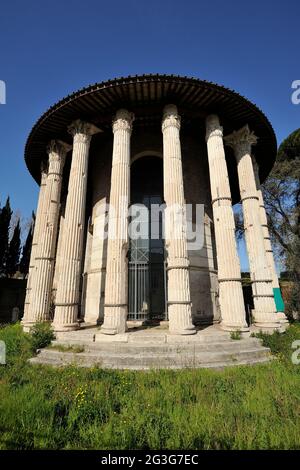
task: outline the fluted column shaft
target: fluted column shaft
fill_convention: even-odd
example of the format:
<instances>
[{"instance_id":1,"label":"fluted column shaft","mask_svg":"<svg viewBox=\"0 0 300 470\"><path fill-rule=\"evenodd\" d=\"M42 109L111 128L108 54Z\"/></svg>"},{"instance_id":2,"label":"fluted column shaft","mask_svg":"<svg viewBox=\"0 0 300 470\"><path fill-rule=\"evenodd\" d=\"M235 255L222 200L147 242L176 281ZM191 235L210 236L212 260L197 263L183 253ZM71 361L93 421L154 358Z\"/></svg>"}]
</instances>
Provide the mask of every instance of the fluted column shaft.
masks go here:
<instances>
[{"instance_id":1,"label":"fluted column shaft","mask_svg":"<svg viewBox=\"0 0 300 470\"><path fill-rule=\"evenodd\" d=\"M69 127L69 131L73 136L73 150L66 205L64 225L62 236L62 254L61 265L55 303L55 312L53 326L56 331L64 331L78 328L78 315L79 293L81 270L81 264L83 248L83 241L85 217L86 195L89 151L91 136L100 130L91 124L77 120Z\"/></svg>"},{"instance_id":2,"label":"fluted column shaft","mask_svg":"<svg viewBox=\"0 0 300 470\"><path fill-rule=\"evenodd\" d=\"M62 203L61 206L61 211L60 209L61 214L59 220L59 232L58 236L56 252L55 261L55 265L53 281L52 286L52 294L54 301L56 297L57 286L59 281L59 275L61 268L62 249L63 231L64 217L62 213Z\"/></svg>"},{"instance_id":3,"label":"fluted column shaft","mask_svg":"<svg viewBox=\"0 0 300 470\"><path fill-rule=\"evenodd\" d=\"M86 286L85 309L85 323L97 323L99 319L101 295L101 287L103 280L103 267L104 245L104 238L103 236L105 228L106 218L106 203L97 206L95 213L93 223L93 233L91 236L90 247L90 262L86 269Z\"/></svg>"},{"instance_id":4,"label":"fluted column shaft","mask_svg":"<svg viewBox=\"0 0 300 470\"><path fill-rule=\"evenodd\" d=\"M62 175L66 153L72 147L62 142L52 140L48 148L49 158L49 167L45 192L45 203L44 208L45 212L39 233L39 242L36 255L31 298L30 310L35 321L46 321L50 319L49 316L50 305L56 246L57 235L62 181Z\"/></svg>"},{"instance_id":5,"label":"fluted column shaft","mask_svg":"<svg viewBox=\"0 0 300 470\"><path fill-rule=\"evenodd\" d=\"M110 204L108 220L108 237L105 291L104 322L101 331L106 334L117 334L125 332L127 328L126 324L128 311L128 269L127 262L128 240L128 208L130 196L130 139L132 128L133 115L124 109L117 111L113 126L114 139L113 144L112 169L111 175Z\"/></svg>"},{"instance_id":6,"label":"fluted column shaft","mask_svg":"<svg viewBox=\"0 0 300 470\"><path fill-rule=\"evenodd\" d=\"M279 316L280 320L287 322L286 314L285 316L284 311L284 303L282 297L276 269L271 241L268 225L268 222L264 202L260 181L259 174L259 169L258 165L254 156L252 154L252 160L257 192L258 197L259 201L260 215L260 220L262 228L264 239L265 248L267 261L269 267L272 280L272 284L276 309Z\"/></svg>"},{"instance_id":7,"label":"fluted column shaft","mask_svg":"<svg viewBox=\"0 0 300 470\"><path fill-rule=\"evenodd\" d=\"M163 144L164 186L164 197L166 205L165 230L167 255L167 269L168 309L169 327L170 333L184 335L196 333L192 321L189 274L189 264L186 235L186 219L181 152L180 135L180 118L175 105L169 105L164 108L162 124Z\"/></svg>"},{"instance_id":8,"label":"fluted column shaft","mask_svg":"<svg viewBox=\"0 0 300 470\"><path fill-rule=\"evenodd\" d=\"M276 310L273 293L271 276L267 261L263 234L260 219L259 199L258 198L251 156L251 146L257 142L256 136L250 131L248 125L233 133L225 138L226 143L233 147L236 158L241 199L243 208L245 234L250 270L254 303L254 322L256 326L263 328L279 328L279 320L276 314Z\"/></svg>"},{"instance_id":9,"label":"fluted column shaft","mask_svg":"<svg viewBox=\"0 0 300 470\"><path fill-rule=\"evenodd\" d=\"M235 237L235 226L227 167L223 142L223 129L220 125L218 116L214 115L209 115L206 120L206 134L209 168L212 203L218 267L219 295L219 299L221 314L221 325L224 330L239 330L243 331L248 330L246 319L242 287L241 278L241 272Z\"/></svg>"},{"instance_id":10,"label":"fluted column shaft","mask_svg":"<svg viewBox=\"0 0 300 470\"><path fill-rule=\"evenodd\" d=\"M27 281L25 302L24 307L24 314L22 320L24 330L28 331L35 320L32 316L29 308L31 300L31 295L33 276L35 265L35 260L37 252L38 241L40 240L40 228L43 222L43 218L45 214L44 208L45 200L45 191L47 180L47 171L44 163L41 170L41 181L37 207L34 228L30 258L29 269Z\"/></svg>"}]
</instances>

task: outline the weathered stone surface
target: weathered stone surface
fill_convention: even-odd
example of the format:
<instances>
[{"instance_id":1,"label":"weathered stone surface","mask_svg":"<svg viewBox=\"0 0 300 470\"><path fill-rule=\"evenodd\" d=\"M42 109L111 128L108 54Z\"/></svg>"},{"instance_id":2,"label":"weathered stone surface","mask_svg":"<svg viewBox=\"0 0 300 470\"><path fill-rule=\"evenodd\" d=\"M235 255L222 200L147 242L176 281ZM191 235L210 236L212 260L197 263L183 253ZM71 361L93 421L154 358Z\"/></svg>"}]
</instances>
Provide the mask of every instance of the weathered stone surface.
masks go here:
<instances>
[{"instance_id":1,"label":"weathered stone surface","mask_svg":"<svg viewBox=\"0 0 300 470\"><path fill-rule=\"evenodd\" d=\"M30 327L34 324L35 320L32 313L29 308L31 300L32 280L33 275L35 266L35 261L40 232L40 228L43 223L43 219L45 212L44 208L45 202L45 191L47 179L47 168L44 162L41 169L41 181L38 202L36 213L34 232L33 236L28 277L27 281L26 294L24 308L24 314L22 320L23 327L25 331L29 331Z\"/></svg>"},{"instance_id":2,"label":"weathered stone surface","mask_svg":"<svg viewBox=\"0 0 300 470\"><path fill-rule=\"evenodd\" d=\"M259 201L253 168L251 154L251 147L256 144L257 139L253 132L251 132L248 126L244 126L241 130L234 132L225 138L226 143L233 148L236 157L241 199L242 200L246 243L248 254L254 302L254 323L259 327L274 329L273 328L280 327L275 305L272 286L272 279L267 260L263 232L261 227Z\"/></svg>"},{"instance_id":3,"label":"weathered stone surface","mask_svg":"<svg viewBox=\"0 0 300 470\"><path fill-rule=\"evenodd\" d=\"M183 176L181 156L181 149L179 133L180 127L180 118L175 105L167 105L164 109L162 124L163 140L164 182L164 197L166 205L166 211L165 226L166 238L165 243L167 254L167 263L168 315L170 332L174 334L190 335L195 333L195 329L192 323L191 303L189 277L189 264L187 248L185 203L183 183ZM174 214L175 206L180 213L179 218Z\"/></svg>"},{"instance_id":4,"label":"weathered stone surface","mask_svg":"<svg viewBox=\"0 0 300 470\"><path fill-rule=\"evenodd\" d=\"M113 124L113 131L114 135L112 165L110 197L109 204L110 202L108 238L106 274L104 320L102 328L102 333L109 334L114 334L126 332L126 322L128 310L128 275L127 262L128 240L128 208L130 200L130 139L132 128L133 115L126 110L122 109L117 112Z\"/></svg>"},{"instance_id":5,"label":"weathered stone surface","mask_svg":"<svg viewBox=\"0 0 300 470\"><path fill-rule=\"evenodd\" d=\"M157 331L152 333L147 331L133 332L113 336L101 335L101 339L106 341L94 341L90 330L64 333L62 338L54 342L54 345L81 345L84 349L83 353L62 352L47 349L41 350L37 357L31 359L31 363L42 364L50 364L54 366L64 366L72 363L80 366L87 367L97 366L102 368L143 370L152 369L206 368L222 368L228 366L263 363L270 360L270 352L268 348L263 347L257 338L245 337L238 341L231 340L229 333L220 330L216 325L198 332L194 336L172 335Z\"/></svg>"},{"instance_id":6,"label":"weathered stone surface","mask_svg":"<svg viewBox=\"0 0 300 470\"><path fill-rule=\"evenodd\" d=\"M210 173L211 191L218 263L219 297L221 313L221 324L223 329L228 330L239 330L244 331L248 330L246 319L241 280L241 273L239 260L235 238L235 226L227 167L223 142L223 130L216 115L209 115L206 120L206 136L208 151L208 157Z\"/></svg>"},{"instance_id":7,"label":"weathered stone surface","mask_svg":"<svg viewBox=\"0 0 300 470\"><path fill-rule=\"evenodd\" d=\"M108 130L107 121L103 122L105 131L94 139L90 149L91 136L100 130L91 125L77 120L70 128L73 138L73 152L70 171L68 161L65 184L69 177L67 197L64 185L62 201L60 196L63 162L51 169L51 160L47 178L48 184L41 187L34 244L28 283L27 302L23 323L28 327L38 320L50 320L49 307L51 292L55 299L55 314L53 326L59 337L79 328L79 320L90 326L104 320L101 331L93 331L94 346L88 346L92 350L111 351L111 344L127 344L128 350L119 351L119 367L155 367L165 352L171 361L161 359L161 363L168 367L181 367L183 361L173 357L175 348L180 344L185 352L186 334L196 353L196 364L211 364L210 360L221 363L220 358L208 357L210 340L214 342L216 352L221 353L223 341L228 340L228 333L222 332L217 339L202 335L198 346L199 337L194 325L220 322L223 330L241 330L245 336L247 329L241 284L240 268L234 233L234 222L228 173L232 165L225 162L232 157L230 152L225 156L222 130L218 116L211 115L201 121L198 128L190 128L183 109L183 130L176 105L168 105L163 110L162 137L157 124L148 126L147 118L137 109L137 118L132 135L133 114L123 109L118 111L113 122L113 139ZM167 215L165 223L167 264L167 294L169 323L165 324L166 333L157 335L153 329L141 338L127 333L128 289L128 226L127 209L130 202L130 164L145 155L163 158L164 199L167 207ZM234 149L238 165L239 183L245 218L246 236L255 301L254 317L256 328L268 331L279 328L285 317L276 313L272 289L277 288L273 256L272 266L266 219L259 183L251 161L251 146L257 141L247 127L227 137L227 141ZM204 204L204 244L195 250L191 249L185 232L186 222L185 203ZM111 205L108 241L104 236L108 201ZM141 359L133 360L135 348L141 341ZM241 349L238 342L228 346L228 351ZM103 356L103 360L109 368L116 365ZM90 357L89 352L84 365L99 359ZM196 223L194 215L188 221L195 229ZM188 362L193 354L187 345ZM32 303L29 294L35 292ZM229 356L224 355L223 360L224 365ZM52 158L56 166L59 159ZM82 340L76 335L76 343ZM232 195L236 198L233 184ZM176 212L168 213L170 208ZM205 129L207 143L205 147Z\"/></svg>"},{"instance_id":8,"label":"weathered stone surface","mask_svg":"<svg viewBox=\"0 0 300 470\"><path fill-rule=\"evenodd\" d=\"M63 268L60 270L55 303L55 313L53 326L56 331L74 329L78 328L78 320L79 288L81 272L81 266L83 247L83 233L85 217L86 197L88 162L89 151L91 136L100 130L93 125L78 120L71 125L69 130L73 137L73 150L71 166L63 232L62 237L62 257L61 261Z\"/></svg>"},{"instance_id":9,"label":"weathered stone surface","mask_svg":"<svg viewBox=\"0 0 300 470\"><path fill-rule=\"evenodd\" d=\"M50 309L52 285L54 270L54 265L56 250L56 245L61 193L62 175L66 154L72 148L63 142L53 140L50 142L48 150L49 158L49 165L44 197L44 210L43 219L39 228L39 239L36 251L35 264L32 278L31 299L29 309L31 318L37 322L50 320Z\"/></svg>"},{"instance_id":10,"label":"weathered stone surface","mask_svg":"<svg viewBox=\"0 0 300 470\"><path fill-rule=\"evenodd\" d=\"M266 257L272 280L273 293L277 288L280 292L278 277L276 270L274 258L268 226L268 222L265 208L264 203L262 191L260 183L259 172L259 168L254 156L252 154L252 160L258 198L259 202L260 214L260 220L262 228L266 253ZM286 323L288 322L287 318L283 311L278 311L277 314L281 322Z\"/></svg>"}]
</instances>

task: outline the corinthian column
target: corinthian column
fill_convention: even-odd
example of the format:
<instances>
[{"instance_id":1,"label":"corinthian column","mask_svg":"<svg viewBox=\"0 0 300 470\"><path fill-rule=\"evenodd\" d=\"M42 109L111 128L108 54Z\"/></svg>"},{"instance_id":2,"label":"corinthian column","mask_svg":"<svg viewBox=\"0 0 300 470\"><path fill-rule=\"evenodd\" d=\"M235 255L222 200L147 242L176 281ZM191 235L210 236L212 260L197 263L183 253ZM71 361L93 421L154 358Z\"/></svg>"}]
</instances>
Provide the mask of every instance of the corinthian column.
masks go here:
<instances>
[{"instance_id":1,"label":"corinthian column","mask_svg":"<svg viewBox=\"0 0 300 470\"><path fill-rule=\"evenodd\" d=\"M56 331L64 331L78 328L78 323L77 321L78 315L79 292L81 269L81 262L83 247L83 237L85 217L86 194L87 184L88 160L91 136L100 131L94 125L77 120L70 125L69 130L73 137L73 150L66 205L64 225L62 234L61 265L55 303L55 313L53 326Z\"/></svg>"},{"instance_id":2,"label":"corinthian column","mask_svg":"<svg viewBox=\"0 0 300 470\"><path fill-rule=\"evenodd\" d=\"M164 197L166 205L165 231L166 235L167 263L168 283L167 281L168 296L168 309L169 327L170 333L184 335L194 334L196 331L192 323L189 274L189 264L187 248L185 204L183 182L180 136L180 118L175 105L167 105L164 109L162 124L163 144L164 186Z\"/></svg>"},{"instance_id":3,"label":"corinthian column","mask_svg":"<svg viewBox=\"0 0 300 470\"><path fill-rule=\"evenodd\" d=\"M49 314L54 266L58 224L62 179L62 175L66 154L71 147L63 142L52 140L48 148L49 158L49 167L45 192L44 216L39 231L39 242L36 253L30 308L31 314L35 321L45 321L49 320Z\"/></svg>"},{"instance_id":4,"label":"corinthian column","mask_svg":"<svg viewBox=\"0 0 300 470\"><path fill-rule=\"evenodd\" d=\"M235 237L235 225L232 206L231 194L223 142L223 129L220 125L218 116L214 115L209 115L206 120L206 134L209 168L215 234L217 255L219 290L219 298L221 314L221 327L227 331L239 330L243 331L248 330L246 319L241 279L241 272Z\"/></svg>"},{"instance_id":5,"label":"corinthian column","mask_svg":"<svg viewBox=\"0 0 300 470\"><path fill-rule=\"evenodd\" d=\"M265 329L269 329L278 328L280 325L276 310L273 293L271 276L267 261L263 234L260 219L259 201L256 186L251 156L251 146L257 143L257 138L247 125L240 130L233 133L225 138L225 142L234 149L236 158L240 191L243 208L245 235L248 254L254 303L254 322L257 327Z\"/></svg>"},{"instance_id":6,"label":"corinthian column","mask_svg":"<svg viewBox=\"0 0 300 470\"><path fill-rule=\"evenodd\" d=\"M24 308L24 313L22 321L24 331L29 331L30 327L35 323L35 319L31 315L30 308L32 284L33 276L35 265L35 261L40 232L40 228L42 224L45 212L43 208L45 203L45 191L47 179L47 173L46 166L43 162L41 169L41 181L38 202L35 221L31 252L30 256L29 271L27 280L26 293Z\"/></svg>"},{"instance_id":7,"label":"corinthian column","mask_svg":"<svg viewBox=\"0 0 300 470\"><path fill-rule=\"evenodd\" d=\"M259 173L259 169L258 165L254 156L252 154L252 160L258 197L259 201L260 213L260 220L262 228L264 239L267 261L271 276L272 280L272 285L277 313L278 317L282 323L287 323L288 321L286 316L284 313L284 303L282 297L275 265L274 257L271 243L266 212L264 204L263 196L260 182Z\"/></svg>"},{"instance_id":8,"label":"corinthian column","mask_svg":"<svg viewBox=\"0 0 300 470\"><path fill-rule=\"evenodd\" d=\"M130 139L132 128L133 114L121 108L116 114L113 124L113 131L114 135L113 146L109 215L108 216L108 239L106 272L105 291L104 322L101 331L106 334L116 334L125 332L127 328L126 324L128 309L128 275L127 262L128 240L128 211L130 184Z\"/></svg>"}]
</instances>

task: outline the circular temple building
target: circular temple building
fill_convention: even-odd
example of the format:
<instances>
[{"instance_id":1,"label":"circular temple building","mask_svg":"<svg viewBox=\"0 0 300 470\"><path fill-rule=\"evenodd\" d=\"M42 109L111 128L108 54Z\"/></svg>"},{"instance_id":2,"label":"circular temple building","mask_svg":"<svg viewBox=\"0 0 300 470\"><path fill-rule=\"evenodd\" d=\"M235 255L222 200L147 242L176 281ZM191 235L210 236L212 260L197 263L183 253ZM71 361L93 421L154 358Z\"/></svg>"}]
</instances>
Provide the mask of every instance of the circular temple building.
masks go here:
<instances>
[{"instance_id":1,"label":"circular temple building","mask_svg":"<svg viewBox=\"0 0 300 470\"><path fill-rule=\"evenodd\" d=\"M268 175L274 163L277 149L275 134L269 121L255 105L237 93L216 84L188 77L161 75L144 75L117 79L89 86L62 99L42 115L33 128L26 143L25 160L29 171L40 187L23 320L25 331L38 321L51 321L55 331L69 331L85 325L101 325L100 334L112 335L124 333L131 321L154 324L166 321L171 335L194 335L197 326L220 323L222 330L248 332L250 323L264 330L279 329L286 320L275 267L260 184ZM254 309L249 312L244 302L240 264L235 236L233 204L242 201L246 245L249 261Z\"/></svg>"}]
</instances>

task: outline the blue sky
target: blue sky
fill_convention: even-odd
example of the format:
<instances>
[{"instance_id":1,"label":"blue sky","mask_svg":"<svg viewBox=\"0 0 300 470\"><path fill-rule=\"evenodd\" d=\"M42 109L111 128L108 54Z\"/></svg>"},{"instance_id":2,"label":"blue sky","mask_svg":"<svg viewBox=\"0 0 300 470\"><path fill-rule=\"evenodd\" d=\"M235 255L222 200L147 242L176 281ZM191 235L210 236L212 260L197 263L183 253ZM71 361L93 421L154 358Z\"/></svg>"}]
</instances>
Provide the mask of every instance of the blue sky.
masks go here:
<instances>
[{"instance_id":1,"label":"blue sky","mask_svg":"<svg viewBox=\"0 0 300 470\"><path fill-rule=\"evenodd\" d=\"M300 2L293 0L282 1L260 0L245 1L147 0L106 1L98 0L63 0L39 1L3 0L0 7L0 79L7 83L7 105L0 105L0 197L1 203L10 194L13 208L21 211L24 217L28 217L36 205L38 188L27 171L23 158L24 146L28 133L37 119L50 105L71 92L86 85L118 76L146 73L172 73L198 77L216 82L234 89L256 103L265 113L273 124L279 144L292 130L300 127L300 107L291 103L291 82L300 78L299 59L299 32ZM242 252L242 266L246 268L246 258Z\"/></svg>"}]
</instances>

